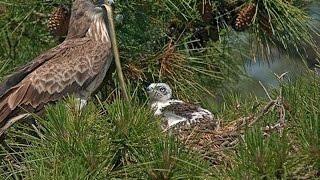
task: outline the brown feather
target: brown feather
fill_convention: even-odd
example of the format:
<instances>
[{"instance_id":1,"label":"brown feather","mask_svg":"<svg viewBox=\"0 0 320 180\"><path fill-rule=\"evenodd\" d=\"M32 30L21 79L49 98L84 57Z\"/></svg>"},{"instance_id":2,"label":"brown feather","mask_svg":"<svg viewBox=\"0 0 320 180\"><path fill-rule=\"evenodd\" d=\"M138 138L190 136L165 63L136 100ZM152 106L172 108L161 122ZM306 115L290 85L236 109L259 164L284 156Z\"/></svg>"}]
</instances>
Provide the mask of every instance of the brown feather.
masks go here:
<instances>
[{"instance_id":1,"label":"brown feather","mask_svg":"<svg viewBox=\"0 0 320 180\"><path fill-rule=\"evenodd\" d=\"M22 84L22 85L18 87L18 88L15 92L11 93L9 97L8 98L8 104L9 108L13 110L14 109L19 105L24 98L30 86L30 84Z\"/></svg>"},{"instance_id":2,"label":"brown feather","mask_svg":"<svg viewBox=\"0 0 320 180\"><path fill-rule=\"evenodd\" d=\"M75 76L75 80L78 84L82 86L86 80L88 74L88 70L84 71L86 72L81 73L77 73Z\"/></svg>"},{"instance_id":3,"label":"brown feather","mask_svg":"<svg viewBox=\"0 0 320 180\"><path fill-rule=\"evenodd\" d=\"M6 119L4 118L8 117L8 115L13 111L6 105L8 104L4 104L2 107L1 111L0 112L0 118L2 119ZM0 124L1 128L2 127L5 125L5 121L1 121Z\"/></svg>"},{"instance_id":4,"label":"brown feather","mask_svg":"<svg viewBox=\"0 0 320 180\"><path fill-rule=\"evenodd\" d=\"M161 111L171 111L178 115L182 117L184 117L188 119L191 119L193 111L194 112L199 111L200 106L194 104L188 103L173 103L161 109Z\"/></svg>"},{"instance_id":5,"label":"brown feather","mask_svg":"<svg viewBox=\"0 0 320 180\"><path fill-rule=\"evenodd\" d=\"M90 40L90 39L86 38L83 38L79 39L74 39L71 41L65 41L57 46L47 51L33 60L33 61L22 67L17 70L16 72L9 76L0 83L0 97L1 97L11 89L9 88L11 88L16 85L24 79L27 75L47 61L49 60L58 54L63 54L67 49L84 44Z\"/></svg>"},{"instance_id":6,"label":"brown feather","mask_svg":"<svg viewBox=\"0 0 320 180\"><path fill-rule=\"evenodd\" d=\"M83 90L93 92L101 82L112 59L111 44L103 17L103 8L100 12L97 7L93 5L92 1L84 0L76 0L73 7L70 22L70 28L66 40L59 45L51 49L39 56L31 62L21 68L15 73L0 83L0 136L4 129L2 127L7 127L11 125L10 118L17 116L26 111L31 112L40 112L47 103L52 103L71 94L79 93ZM86 32L90 29L90 33Z\"/></svg>"}]
</instances>

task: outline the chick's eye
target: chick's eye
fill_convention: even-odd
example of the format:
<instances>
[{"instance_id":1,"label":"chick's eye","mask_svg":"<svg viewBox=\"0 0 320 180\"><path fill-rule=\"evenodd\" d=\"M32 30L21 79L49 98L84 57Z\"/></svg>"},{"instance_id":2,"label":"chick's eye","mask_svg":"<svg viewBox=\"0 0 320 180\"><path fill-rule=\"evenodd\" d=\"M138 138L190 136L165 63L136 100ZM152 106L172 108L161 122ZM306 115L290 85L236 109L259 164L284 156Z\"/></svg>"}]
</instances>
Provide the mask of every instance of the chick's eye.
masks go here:
<instances>
[{"instance_id":1,"label":"chick's eye","mask_svg":"<svg viewBox=\"0 0 320 180\"><path fill-rule=\"evenodd\" d=\"M159 89L161 92L165 92L166 90L166 89L162 87Z\"/></svg>"}]
</instances>

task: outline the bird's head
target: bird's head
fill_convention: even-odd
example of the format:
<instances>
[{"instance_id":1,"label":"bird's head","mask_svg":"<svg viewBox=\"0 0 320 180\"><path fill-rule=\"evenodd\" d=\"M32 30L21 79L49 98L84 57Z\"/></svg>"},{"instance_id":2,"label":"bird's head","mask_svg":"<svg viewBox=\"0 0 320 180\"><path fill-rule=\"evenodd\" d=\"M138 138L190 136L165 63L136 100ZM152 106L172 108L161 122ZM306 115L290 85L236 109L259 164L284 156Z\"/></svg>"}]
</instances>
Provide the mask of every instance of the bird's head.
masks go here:
<instances>
[{"instance_id":1,"label":"bird's head","mask_svg":"<svg viewBox=\"0 0 320 180\"><path fill-rule=\"evenodd\" d=\"M165 83L151 83L146 89L147 93L148 93L151 100L152 101L157 101L164 102L168 101L171 97L172 95L172 91L169 85Z\"/></svg>"},{"instance_id":2,"label":"bird's head","mask_svg":"<svg viewBox=\"0 0 320 180\"><path fill-rule=\"evenodd\" d=\"M76 16L81 16L85 13L92 13L96 12L97 13L102 12L103 7L104 3L106 5L112 5L114 4L114 0L73 0L72 9L73 15Z\"/></svg>"},{"instance_id":3,"label":"bird's head","mask_svg":"<svg viewBox=\"0 0 320 180\"><path fill-rule=\"evenodd\" d=\"M68 33L67 38L75 38L84 37L88 31L92 23L98 18L103 17L102 19L107 16L106 15L106 11L104 5L103 7L104 4L108 5L112 5L114 1L112 0L74 0L72 6L71 14Z\"/></svg>"}]
</instances>

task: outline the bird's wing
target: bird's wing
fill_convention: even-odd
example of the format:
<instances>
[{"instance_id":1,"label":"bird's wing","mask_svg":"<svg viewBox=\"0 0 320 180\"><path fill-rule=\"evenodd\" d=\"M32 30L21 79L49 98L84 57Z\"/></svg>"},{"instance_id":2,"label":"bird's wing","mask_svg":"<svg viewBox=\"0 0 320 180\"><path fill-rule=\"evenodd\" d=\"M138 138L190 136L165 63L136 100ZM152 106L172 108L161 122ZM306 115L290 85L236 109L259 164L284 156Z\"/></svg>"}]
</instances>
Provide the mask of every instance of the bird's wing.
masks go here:
<instances>
[{"instance_id":1,"label":"bird's wing","mask_svg":"<svg viewBox=\"0 0 320 180\"><path fill-rule=\"evenodd\" d=\"M207 110L202 108L198 105L182 102L174 102L167 106L162 109L164 115L165 114L174 114L183 118L187 120L179 122L174 125L174 128L179 128L179 129L183 128L187 128L189 129L196 126L203 126L207 129L215 129L217 125L217 123L213 118L213 116L211 112Z\"/></svg>"},{"instance_id":2,"label":"bird's wing","mask_svg":"<svg viewBox=\"0 0 320 180\"><path fill-rule=\"evenodd\" d=\"M172 112L177 115L183 117L187 119L192 119L192 113L199 111L199 106L193 104L182 102L171 102L170 105L166 106L167 107L162 108L162 112Z\"/></svg>"},{"instance_id":3,"label":"bird's wing","mask_svg":"<svg viewBox=\"0 0 320 180\"><path fill-rule=\"evenodd\" d=\"M58 53L53 53L50 51L42 55L31 63L20 70L21 75L17 74L9 77L9 79L15 80L0 98L0 123L3 124L9 114L12 116L11 112L21 107L26 109L42 107L46 103L55 101L69 94L83 90L96 78L103 69L107 63L107 61L112 61L111 44L109 43L100 44L94 41L88 40L90 41L82 42L69 46L59 50L53 49Z\"/></svg>"},{"instance_id":4,"label":"bird's wing","mask_svg":"<svg viewBox=\"0 0 320 180\"><path fill-rule=\"evenodd\" d=\"M9 76L0 83L0 98L11 88L16 85L23 80L26 76L32 72L37 68L47 61L53 58L58 54L64 53L67 49L72 48L76 46L79 46L85 43L90 39L87 38L80 38L82 39L67 40L55 47L50 49L44 53L39 56L29 63L23 66L14 73L13 74Z\"/></svg>"}]
</instances>

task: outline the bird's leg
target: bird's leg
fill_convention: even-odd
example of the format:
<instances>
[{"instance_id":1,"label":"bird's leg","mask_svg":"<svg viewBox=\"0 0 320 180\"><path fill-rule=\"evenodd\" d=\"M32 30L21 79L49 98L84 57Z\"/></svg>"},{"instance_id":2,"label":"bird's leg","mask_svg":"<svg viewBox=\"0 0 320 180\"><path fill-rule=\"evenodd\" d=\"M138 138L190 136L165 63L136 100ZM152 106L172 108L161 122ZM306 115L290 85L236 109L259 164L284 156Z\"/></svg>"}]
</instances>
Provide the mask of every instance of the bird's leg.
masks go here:
<instances>
[{"instance_id":1,"label":"bird's leg","mask_svg":"<svg viewBox=\"0 0 320 180\"><path fill-rule=\"evenodd\" d=\"M75 100L75 109L78 113L79 112L87 105L87 100L83 98L79 97L76 97Z\"/></svg>"},{"instance_id":2,"label":"bird's leg","mask_svg":"<svg viewBox=\"0 0 320 180\"><path fill-rule=\"evenodd\" d=\"M85 99L79 98L81 99L77 99L79 103L79 107L78 105L80 111L81 111L83 107L87 105L87 100Z\"/></svg>"},{"instance_id":3,"label":"bird's leg","mask_svg":"<svg viewBox=\"0 0 320 180\"><path fill-rule=\"evenodd\" d=\"M74 107L72 108L69 106L70 109L74 109L73 110L76 114L80 115L82 110L87 104L87 99L84 98L80 96L76 96L78 97L75 97L74 102Z\"/></svg>"},{"instance_id":4,"label":"bird's leg","mask_svg":"<svg viewBox=\"0 0 320 180\"><path fill-rule=\"evenodd\" d=\"M76 109L78 112L82 112L80 111L87 105L87 101L90 95L90 92L89 92L85 90L81 91L76 97Z\"/></svg>"}]
</instances>

